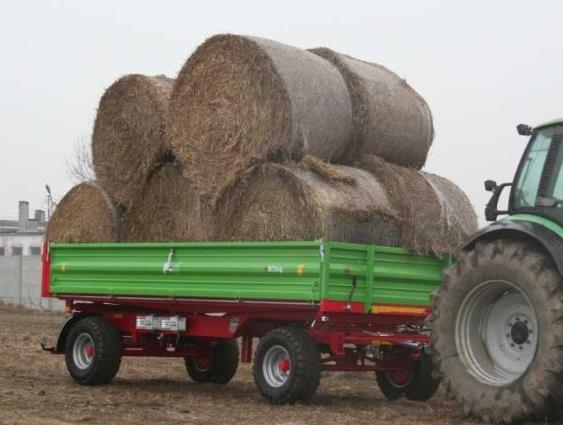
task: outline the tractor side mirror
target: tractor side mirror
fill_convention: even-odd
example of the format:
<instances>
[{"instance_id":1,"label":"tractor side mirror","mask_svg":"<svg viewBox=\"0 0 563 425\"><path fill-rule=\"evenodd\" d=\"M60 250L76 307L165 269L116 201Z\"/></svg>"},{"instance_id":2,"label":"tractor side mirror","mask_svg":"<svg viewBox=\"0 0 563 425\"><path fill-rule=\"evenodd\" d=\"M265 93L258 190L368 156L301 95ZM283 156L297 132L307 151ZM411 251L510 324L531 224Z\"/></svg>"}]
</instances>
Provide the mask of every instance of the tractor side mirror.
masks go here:
<instances>
[{"instance_id":1,"label":"tractor side mirror","mask_svg":"<svg viewBox=\"0 0 563 425\"><path fill-rule=\"evenodd\" d=\"M528 136L532 135L533 129L532 127L526 124L520 124L518 125L517 126L517 131L519 135Z\"/></svg>"},{"instance_id":2,"label":"tractor side mirror","mask_svg":"<svg viewBox=\"0 0 563 425\"><path fill-rule=\"evenodd\" d=\"M496 181L492 180L487 180L484 182L485 190L489 192L493 192L496 189L497 185Z\"/></svg>"}]
</instances>

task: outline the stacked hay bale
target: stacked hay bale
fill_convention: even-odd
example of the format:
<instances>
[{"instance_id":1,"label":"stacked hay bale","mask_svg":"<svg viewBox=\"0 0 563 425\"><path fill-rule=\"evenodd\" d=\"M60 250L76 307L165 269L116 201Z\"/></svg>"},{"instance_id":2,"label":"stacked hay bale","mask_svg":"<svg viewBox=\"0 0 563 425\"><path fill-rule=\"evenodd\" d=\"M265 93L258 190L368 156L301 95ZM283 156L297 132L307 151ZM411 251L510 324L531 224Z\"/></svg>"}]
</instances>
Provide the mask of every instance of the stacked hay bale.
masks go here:
<instances>
[{"instance_id":1,"label":"stacked hay bale","mask_svg":"<svg viewBox=\"0 0 563 425\"><path fill-rule=\"evenodd\" d=\"M121 219L119 211L107 193L94 182L84 182L74 187L62 198L49 222L46 237L49 241L62 242L115 242L120 240L121 226Z\"/></svg>"},{"instance_id":2,"label":"stacked hay bale","mask_svg":"<svg viewBox=\"0 0 563 425\"><path fill-rule=\"evenodd\" d=\"M127 212L123 218L123 237L125 241L140 242L179 241L199 241L208 239L214 231L210 227L208 216L203 215L204 210L201 205L204 201L190 183L183 176L181 163L175 161L163 165L152 174L142 189L138 200Z\"/></svg>"},{"instance_id":3,"label":"stacked hay bale","mask_svg":"<svg viewBox=\"0 0 563 425\"><path fill-rule=\"evenodd\" d=\"M324 238L339 241L403 246L420 253L451 253L476 226L475 214L465 194L447 179L420 171L425 162L434 134L431 112L425 100L400 77L380 65L364 62L325 48L305 50L257 37L219 34L205 41L187 60L175 81L163 77L127 76L114 83L102 97L95 124L92 147L98 184L107 191L106 197L119 213L110 216L121 225L123 241L300 240ZM61 202L59 216L65 218L65 202ZM80 233L71 240L91 238ZM107 234L97 239L121 237ZM61 233L50 232L61 240Z\"/></svg>"},{"instance_id":4,"label":"stacked hay bale","mask_svg":"<svg viewBox=\"0 0 563 425\"><path fill-rule=\"evenodd\" d=\"M149 175L158 163L166 161L171 153L166 141L166 117L168 102L173 86L173 80L163 76L151 77L135 74L125 76L117 81L108 88L100 100L92 137L92 158L97 180L101 186L105 188L115 202L125 208L130 208L135 201L140 188L145 184Z\"/></svg>"},{"instance_id":5,"label":"stacked hay bale","mask_svg":"<svg viewBox=\"0 0 563 425\"><path fill-rule=\"evenodd\" d=\"M373 174L384 186L401 221L401 236L400 245L408 248L417 253L431 253L436 254L453 252L461 245L464 240L477 229L477 218L469 200L463 191L453 183L445 178L418 170L389 163L375 156L367 156L357 163L358 167Z\"/></svg>"},{"instance_id":6,"label":"stacked hay bale","mask_svg":"<svg viewBox=\"0 0 563 425\"><path fill-rule=\"evenodd\" d=\"M319 56L298 48L255 37L231 35L218 35L207 40L191 55L177 77L170 103L170 142L176 154L186 164L185 175L200 188L213 196L230 184L248 168L260 163L300 159L307 153L323 160L338 162L352 141L352 119L350 98L343 78L336 68Z\"/></svg>"},{"instance_id":7,"label":"stacked hay bale","mask_svg":"<svg viewBox=\"0 0 563 425\"><path fill-rule=\"evenodd\" d=\"M373 175L360 169L343 166L320 164L315 158L307 157L299 163L266 164L253 168L224 193L217 205L216 240L313 240L322 238L336 241L398 245L400 232L397 223L397 216L384 189Z\"/></svg>"},{"instance_id":8,"label":"stacked hay bale","mask_svg":"<svg viewBox=\"0 0 563 425\"><path fill-rule=\"evenodd\" d=\"M420 169L424 164L434 136L433 122L430 108L424 99L401 78L383 66L363 61L338 53L326 48L317 48L310 51L332 62L343 76L349 91L352 105L354 129L354 141L348 153L350 157L356 160L367 155L376 155L390 162Z\"/></svg>"},{"instance_id":9,"label":"stacked hay bale","mask_svg":"<svg viewBox=\"0 0 563 425\"><path fill-rule=\"evenodd\" d=\"M74 188L61 200L51 221L47 234L49 240L59 242L101 242L121 240L121 232L109 232L108 214L102 213L104 203L100 201L102 195L113 212L111 216L116 226L120 229L123 215L136 204L149 177L160 164L168 161L173 157L166 141L166 117L168 102L173 85L173 80L163 76L150 77L137 74L124 76L111 85L105 92L100 101L94 127L92 141L92 153L93 165L96 176L96 183L84 183Z\"/></svg>"}]
</instances>

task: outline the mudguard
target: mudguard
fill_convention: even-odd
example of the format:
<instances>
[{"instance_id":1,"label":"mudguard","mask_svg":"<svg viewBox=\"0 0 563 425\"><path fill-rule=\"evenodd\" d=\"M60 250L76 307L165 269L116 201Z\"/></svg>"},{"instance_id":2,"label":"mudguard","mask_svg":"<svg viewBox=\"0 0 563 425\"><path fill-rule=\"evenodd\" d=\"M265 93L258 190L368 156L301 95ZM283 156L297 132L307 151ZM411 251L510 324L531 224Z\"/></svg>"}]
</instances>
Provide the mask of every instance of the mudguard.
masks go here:
<instances>
[{"instance_id":1,"label":"mudguard","mask_svg":"<svg viewBox=\"0 0 563 425\"><path fill-rule=\"evenodd\" d=\"M462 246L462 250L471 250L478 241L505 238L535 242L542 247L552 257L554 262L558 269L559 273L563 276L563 239L553 231L540 224L529 221L505 219L494 223L489 226L482 229L475 234Z\"/></svg>"},{"instance_id":2,"label":"mudguard","mask_svg":"<svg viewBox=\"0 0 563 425\"><path fill-rule=\"evenodd\" d=\"M90 313L75 312L70 315L66 316L63 322L60 327L58 334L56 345L52 351L54 353L61 354L65 352L66 339L73 325L81 319L88 316L93 315Z\"/></svg>"}]
</instances>

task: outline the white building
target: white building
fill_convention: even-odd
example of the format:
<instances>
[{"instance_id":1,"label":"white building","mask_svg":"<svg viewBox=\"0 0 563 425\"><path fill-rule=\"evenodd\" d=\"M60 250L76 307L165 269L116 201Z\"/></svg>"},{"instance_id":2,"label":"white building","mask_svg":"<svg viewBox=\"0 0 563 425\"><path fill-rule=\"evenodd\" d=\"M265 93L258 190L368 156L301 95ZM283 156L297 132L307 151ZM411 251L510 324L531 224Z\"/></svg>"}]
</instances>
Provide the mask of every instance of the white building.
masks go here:
<instances>
[{"instance_id":1,"label":"white building","mask_svg":"<svg viewBox=\"0 0 563 425\"><path fill-rule=\"evenodd\" d=\"M35 255L40 255L44 236L47 224L44 210L35 210L33 219L29 217L29 202L25 201L19 201L18 216L18 220L0 220L0 256Z\"/></svg>"}]
</instances>

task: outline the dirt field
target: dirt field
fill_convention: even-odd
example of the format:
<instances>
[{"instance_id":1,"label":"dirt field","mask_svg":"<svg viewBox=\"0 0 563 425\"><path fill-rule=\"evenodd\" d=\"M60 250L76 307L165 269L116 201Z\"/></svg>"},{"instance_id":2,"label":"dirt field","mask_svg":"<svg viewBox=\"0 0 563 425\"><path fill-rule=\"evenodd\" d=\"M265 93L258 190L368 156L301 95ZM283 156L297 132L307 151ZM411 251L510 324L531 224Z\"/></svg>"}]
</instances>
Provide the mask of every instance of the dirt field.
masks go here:
<instances>
[{"instance_id":1,"label":"dirt field","mask_svg":"<svg viewBox=\"0 0 563 425\"><path fill-rule=\"evenodd\" d=\"M126 423L145 424L231 424L235 423L259 425L296 424L413 424L455 424L466 423L453 402L446 401L442 392L427 404L402 400L397 402L386 401L377 389L373 374L324 374L318 393L310 404L278 407L266 404L255 389L249 364L241 366L237 375L228 385L196 384L188 380L182 360L176 359L155 359L125 358L113 385L104 387L81 387L72 381L66 370L63 356L55 356L42 351L39 342L53 343L63 314L36 312L0 305L0 424L58 424L77 423L100 424Z\"/></svg>"}]
</instances>

